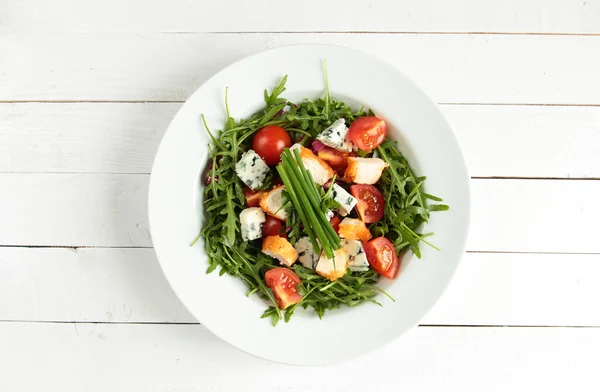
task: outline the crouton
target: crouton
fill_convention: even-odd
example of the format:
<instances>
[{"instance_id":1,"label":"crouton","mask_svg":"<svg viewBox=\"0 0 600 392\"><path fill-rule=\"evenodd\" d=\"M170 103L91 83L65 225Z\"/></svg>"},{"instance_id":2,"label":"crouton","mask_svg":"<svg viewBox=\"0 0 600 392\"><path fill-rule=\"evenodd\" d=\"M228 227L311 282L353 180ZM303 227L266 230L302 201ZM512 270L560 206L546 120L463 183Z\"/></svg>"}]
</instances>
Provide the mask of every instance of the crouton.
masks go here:
<instances>
[{"instance_id":1,"label":"crouton","mask_svg":"<svg viewBox=\"0 0 600 392\"><path fill-rule=\"evenodd\" d=\"M290 149L292 152L298 148L302 162L306 169L311 175L314 181L318 184L322 186L330 180L334 176L335 172L325 161L318 157L310 150L298 144L294 144Z\"/></svg>"},{"instance_id":2,"label":"crouton","mask_svg":"<svg viewBox=\"0 0 600 392\"><path fill-rule=\"evenodd\" d=\"M282 264L289 267L294 264L298 257L298 253L296 250L286 239L279 236L267 236L263 241L262 248L262 252L278 260Z\"/></svg>"},{"instance_id":3,"label":"crouton","mask_svg":"<svg viewBox=\"0 0 600 392\"><path fill-rule=\"evenodd\" d=\"M359 219L349 218L344 218L340 224L338 233L341 238L359 240L362 242L368 241L373 237L363 221Z\"/></svg>"},{"instance_id":4,"label":"crouton","mask_svg":"<svg viewBox=\"0 0 600 392\"><path fill-rule=\"evenodd\" d=\"M384 169L389 166L386 162L378 158L371 158L349 157L348 160L348 165L345 172L344 179L349 182L353 182L359 184L375 184L380 178Z\"/></svg>"},{"instance_id":5,"label":"crouton","mask_svg":"<svg viewBox=\"0 0 600 392\"><path fill-rule=\"evenodd\" d=\"M283 206L282 191L286 188L282 185L275 187L270 191L263 194L260 200L259 204L263 211L271 216L284 221L287 219L288 214L286 209L281 207Z\"/></svg>"},{"instance_id":6,"label":"crouton","mask_svg":"<svg viewBox=\"0 0 600 392\"><path fill-rule=\"evenodd\" d=\"M346 251L342 248L334 251L334 259L328 259L324 252L320 256L318 263L317 262L316 272L327 279L333 281L344 276L347 270L348 258Z\"/></svg>"}]
</instances>

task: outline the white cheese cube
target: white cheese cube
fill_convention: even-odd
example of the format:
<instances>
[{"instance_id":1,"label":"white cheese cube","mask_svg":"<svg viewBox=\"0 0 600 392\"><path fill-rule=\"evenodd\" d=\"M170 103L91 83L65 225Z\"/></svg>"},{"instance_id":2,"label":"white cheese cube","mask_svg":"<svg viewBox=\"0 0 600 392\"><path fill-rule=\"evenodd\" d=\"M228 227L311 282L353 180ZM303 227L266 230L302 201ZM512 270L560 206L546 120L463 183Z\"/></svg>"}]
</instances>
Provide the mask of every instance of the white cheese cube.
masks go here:
<instances>
[{"instance_id":1,"label":"white cheese cube","mask_svg":"<svg viewBox=\"0 0 600 392\"><path fill-rule=\"evenodd\" d=\"M348 266L351 271L357 271L364 272L369 270L369 264L361 242L357 240L342 240L342 245L347 254L349 259Z\"/></svg>"},{"instance_id":2,"label":"white cheese cube","mask_svg":"<svg viewBox=\"0 0 600 392\"><path fill-rule=\"evenodd\" d=\"M328 221L329 219L329 221L334 217L335 213L329 209L327 209L326 212L326 217Z\"/></svg>"},{"instance_id":3,"label":"white cheese cube","mask_svg":"<svg viewBox=\"0 0 600 392\"><path fill-rule=\"evenodd\" d=\"M343 188L337 184L334 183L332 191L332 198L340 204L340 208L338 209L338 213L343 216L348 215L351 211L357 204L357 200L349 193Z\"/></svg>"},{"instance_id":4,"label":"white cheese cube","mask_svg":"<svg viewBox=\"0 0 600 392\"><path fill-rule=\"evenodd\" d=\"M334 259L328 259L324 252L321 254L317 264L316 271L318 274L332 281L333 281L344 276L346 272L347 268L348 258L345 249L341 248L334 251Z\"/></svg>"},{"instance_id":5,"label":"white cheese cube","mask_svg":"<svg viewBox=\"0 0 600 392\"><path fill-rule=\"evenodd\" d=\"M333 123L315 138L320 141L327 146L328 146L337 150L350 152L353 148L352 143L347 137L348 129L345 124L345 119L342 118L337 120Z\"/></svg>"},{"instance_id":6,"label":"white cheese cube","mask_svg":"<svg viewBox=\"0 0 600 392\"><path fill-rule=\"evenodd\" d=\"M351 271L362 271L360 272L368 271L369 267L369 264L361 242L358 240L351 240L344 239L342 242L342 246L348 255L349 261L348 266Z\"/></svg>"},{"instance_id":7,"label":"white cheese cube","mask_svg":"<svg viewBox=\"0 0 600 392\"><path fill-rule=\"evenodd\" d=\"M251 189L255 190L263 186L270 169L266 163L262 159L254 150L250 149L243 154L236 165L236 173L241 180Z\"/></svg>"},{"instance_id":8,"label":"white cheese cube","mask_svg":"<svg viewBox=\"0 0 600 392\"><path fill-rule=\"evenodd\" d=\"M298 253L300 263L305 267L311 269L315 269L319 256L315 251L313 246L310 241L309 237L301 237L294 245L294 247Z\"/></svg>"},{"instance_id":9,"label":"white cheese cube","mask_svg":"<svg viewBox=\"0 0 600 392\"><path fill-rule=\"evenodd\" d=\"M266 220L265 215L261 208L255 207L251 207L243 210L240 214L241 233L243 241L254 240L262 237L262 225Z\"/></svg>"}]
</instances>

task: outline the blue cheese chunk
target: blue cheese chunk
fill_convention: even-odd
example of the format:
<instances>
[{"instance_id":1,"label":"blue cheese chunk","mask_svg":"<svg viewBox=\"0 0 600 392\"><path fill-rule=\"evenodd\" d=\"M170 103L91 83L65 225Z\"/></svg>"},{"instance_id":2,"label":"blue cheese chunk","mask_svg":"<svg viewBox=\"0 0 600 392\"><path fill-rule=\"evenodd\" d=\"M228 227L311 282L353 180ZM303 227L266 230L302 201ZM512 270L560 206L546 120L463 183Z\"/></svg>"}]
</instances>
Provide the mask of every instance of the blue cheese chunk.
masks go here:
<instances>
[{"instance_id":1,"label":"blue cheese chunk","mask_svg":"<svg viewBox=\"0 0 600 392\"><path fill-rule=\"evenodd\" d=\"M356 272L365 272L369 270L369 264L361 242L358 240L347 240L343 239L342 242L342 247L346 252L348 256L348 266L351 271Z\"/></svg>"},{"instance_id":2,"label":"blue cheese chunk","mask_svg":"<svg viewBox=\"0 0 600 392\"><path fill-rule=\"evenodd\" d=\"M251 207L243 210L240 214L241 234L244 241L254 240L262 237L262 225L266 220L265 215L261 208L257 207Z\"/></svg>"},{"instance_id":3,"label":"blue cheese chunk","mask_svg":"<svg viewBox=\"0 0 600 392\"><path fill-rule=\"evenodd\" d=\"M313 245L310 241L309 237L301 237L294 245L294 247L298 253L300 262L305 268L314 269L319 259L319 254L315 253Z\"/></svg>"},{"instance_id":4,"label":"blue cheese chunk","mask_svg":"<svg viewBox=\"0 0 600 392\"><path fill-rule=\"evenodd\" d=\"M327 209L326 212L326 216L327 220L332 221L330 220L334 217L335 213L329 209Z\"/></svg>"},{"instance_id":5,"label":"blue cheese chunk","mask_svg":"<svg viewBox=\"0 0 600 392\"><path fill-rule=\"evenodd\" d=\"M250 149L242 155L236 166L236 173L241 180L250 188L254 191L264 185L265 180L270 170L268 166L254 150Z\"/></svg>"},{"instance_id":6,"label":"blue cheese chunk","mask_svg":"<svg viewBox=\"0 0 600 392\"><path fill-rule=\"evenodd\" d=\"M353 150L352 142L347 138L348 129L345 124L345 119L342 118L337 120L333 123L315 138L320 141L327 146L328 146L337 150L349 152Z\"/></svg>"},{"instance_id":7,"label":"blue cheese chunk","mask_svg":"<svg viewBox=\"0 0 600 392\"><path fill-rule=\"evenodd\" d=\"M343 216L348 215L357 204L357 200L351 195L343 188L337 184L333 184L332 196L335 201L339 203L340 207L338 210L338 213Z\"/></svg>"}]
</instances>

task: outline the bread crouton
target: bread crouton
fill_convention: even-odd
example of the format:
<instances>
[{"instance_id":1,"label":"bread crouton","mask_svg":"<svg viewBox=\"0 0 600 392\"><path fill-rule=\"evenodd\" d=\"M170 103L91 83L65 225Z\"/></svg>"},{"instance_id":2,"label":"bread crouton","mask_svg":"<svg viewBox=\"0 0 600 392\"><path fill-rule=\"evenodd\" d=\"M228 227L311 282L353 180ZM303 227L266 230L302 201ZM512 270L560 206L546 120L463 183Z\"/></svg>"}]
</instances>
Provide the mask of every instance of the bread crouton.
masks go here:
<instances>
[{"instance_id":1,"label":"bread crouton","mask_svg":"<svg viewBox=\"0 0 600 392\"><path fill-rule=\"evenodd\" d=\"M349 218L344 218L340 224L338 233L341 238L359 240L362 242L368 241L373 237L363 221L359 219Z\"/></svg>"},{"instance_id":2,"label":"bread crouton","mask_svg":"<svg viewBox=\"0 0 600 392\"><path fill-rule=\"evenodd\" d=\"M267 236L263 241L262 248L262 252L278 260L282 264L289 267L294 264L298 257L298 253L296 250L286 239L279 236Z\"/></svg>"}]
</instances>

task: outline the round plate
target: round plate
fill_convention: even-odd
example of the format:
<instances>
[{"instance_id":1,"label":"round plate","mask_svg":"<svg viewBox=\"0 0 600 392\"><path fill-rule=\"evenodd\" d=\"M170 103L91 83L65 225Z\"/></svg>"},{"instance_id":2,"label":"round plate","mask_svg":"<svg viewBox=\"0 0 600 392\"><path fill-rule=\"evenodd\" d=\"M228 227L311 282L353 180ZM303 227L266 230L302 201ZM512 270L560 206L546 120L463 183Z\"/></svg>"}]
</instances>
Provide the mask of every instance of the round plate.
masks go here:
<instances>
[{"instance_id":1,"label":"round plate","mask_svg":"<svg viewBox=\"0 0 600 392\"><path fill-rule=\"evenodd\" d=\"M353 49L326 45L295 45L273 49L248 57L225 68L202 85L183 106L172 121L160 145L152 171L149 199L150 226L155 249L162 268L174 291L199 322L228 343L248 353L277 362L308 365L330 364L371 351L395 339L417 323L436 302L450 281L464 251L468 228L470 203L469 178L459 143L437 106L409 79L388 63ZM199 115L204 114L211 130L222 129L226 119L224 102L225 90L229 86L229 107L234 118L246 117L263 107L263 90L272 88L284 75L288 75L287 91L281 95L293 101L321 96L324 91L323 59L327 61L331 95L354 106L365 105L387 121L389 137L399 141L399 147L417 174L427 176L426 192L442 197L451 210L433 214L425 230L436 234L428 239L438 247L439 251L422 244L422 259L404 256L399 276L393 281L382 278L381 285L396 301L392 301L381 295L378 299L383 306L367 303L355 307L328 311L322 321L310 310L296 312L289 323L281 322L274 328L267 319L259 318L268 305L256 295L246 296L247 288L241 280L214 272L206 275L207 261L202 241L191 247L190 243L198 234L203 217L201 202L203 179L201 175L207 163L209 138Z\"/></svg>"}]
</instances>

